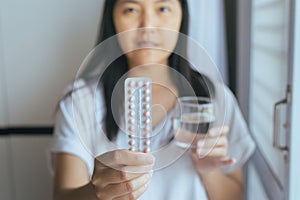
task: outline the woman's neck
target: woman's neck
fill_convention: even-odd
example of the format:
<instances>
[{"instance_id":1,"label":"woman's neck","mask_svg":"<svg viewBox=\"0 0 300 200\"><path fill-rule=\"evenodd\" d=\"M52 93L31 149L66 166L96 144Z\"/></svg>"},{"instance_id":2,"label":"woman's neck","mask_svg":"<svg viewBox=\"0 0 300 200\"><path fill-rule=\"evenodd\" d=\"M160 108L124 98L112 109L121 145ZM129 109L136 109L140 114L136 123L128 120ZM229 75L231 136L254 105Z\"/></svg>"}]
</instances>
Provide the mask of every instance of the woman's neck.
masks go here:
<instances>
[{"instance_id":1,"label":"woman's neck","mask_svg":"<svg viewBox=\"0 0 300 200\"><path fill-rule=\"evenodd\" d=\"M144 77L151 78L154 87L153 90L158 85L165 87L169 87L174 85L173 81L172 80L169 67L167 65L159 64L154 63L156 64L151 64L136 66L129 66L130 69L129 73L129 77Z\"/></svg>"}]
</instances>

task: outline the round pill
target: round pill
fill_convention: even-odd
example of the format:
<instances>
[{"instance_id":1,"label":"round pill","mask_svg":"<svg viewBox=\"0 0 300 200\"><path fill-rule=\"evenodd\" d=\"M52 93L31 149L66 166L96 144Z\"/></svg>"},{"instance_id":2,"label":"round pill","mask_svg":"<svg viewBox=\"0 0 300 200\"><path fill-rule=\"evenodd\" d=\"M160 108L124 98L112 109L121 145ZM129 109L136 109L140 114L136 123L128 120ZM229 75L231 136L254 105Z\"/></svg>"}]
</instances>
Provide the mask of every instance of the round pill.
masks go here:
<instances>
[{"instance_id":1,"label":"round pill","mask_svg":"<svg viewBox=\"0 0 300 200\"><path fill-rule=\"evenodd\" d=\"M134 146L135 145L135 141L133 140L131 140L127 143L131 146Z\"/></svg>"},{"instance_id":2,"label":"round pill","mask_svg":"<svg viewBox=\"0 0 300 200\"><path fill-rule=\"evenodd\" d=\"M150 101L150 97L146 97L142 100L145 102L149 102Z\"/></svg>"},{"instance_id":3,"label":"round pill","mask_svg":"<svg viewBox=\"0 0 300 200\"><path fill-rule=\"evenodd\" d=\"M128 149L131 151L135 151L135 149L136 148L132 147Z\"/></svg>"},{"instance_id":4,"label":"round pill","mask_svg":"<svg viewBox=\"0 0 300 200\"><path fill-rule=\"evenodd\" d=\"M128 90L128 94L132 95L134 92L133 90Z\"/></svg>"},{"instance_id":5,"label":"round pill","mask_svg":"<svg viewBox=\"0 0 300 200\"><path fill-rule=\"evenodd\" d=\"M134 81L130 81L128 85L130 87L134 87L135 83Z\"/></svg>"},{"instance_id":6,"label":"round pill","mask_svg":"<svg viewBox=\"0 0 300 200\"><path fill-rule=\"evenodd\" d=\"M145 148L143 152L145 153L149 153L150 152L150 148Z\"/></svg>"},{"instance_id":7,"label":"round pill","mask_svg":"<svg viewBox=\"0 0 300 200\"><path fill-rule=\"evenodd\" d=\"M129 107L129 109L132 109L130 110L134 109L134 105L132 104L130 104Z\"/></svg>"},{"instance_id":8,"label":"round pill","mask_svg":"<svg viewBox=\"0 0 300 200\"><path fill-rule=\"evenodd\" d=\"M147 89L142 92L145 94L149 94L151 92L149 91L151 90Z\"/></svg>"},{"instance_id":9,"label":"round pill","mask_svg":"<svg viewBox=\"0 0 300 200\"><path fill-rule=\"evenodd\" d=\"M146 146L149 146L150 144L150 140L148 140L144 142L145 147Z\"/></svg>"},{"instance_id":10,"label":"round pill","mask_svg":"<svg viewBox=\"0 0 300 200\"><path fill-rule=\"evenodd\" d=\"M144 113L145 118L146 117L149 117L150 116L150 112L148 111Z\"/></svg>"},{"instance_id":11,"label":"round pill","mask_svg":"<svg viewBox=\"0 0 300 200\"><path fill-rule=\"evenodd\" d=\"M129 102L134 102L134 97L130 97L129 100Z\"/></svg>"},{"instance_id":12,"label":"round pill","mask_svg":"<svg viewBox=\"0 0 300 200\"><path fill-rule=\"evenodd\" d=\"M129 111L129 116L132 117L134 116L134 112L132 110L130 113Z\"/></svg>"},{"instance_id":13,"label":"round pill","mask_svg":"<svg viewBox=\"0 0 300 200\"><path fill-rule=\"evenodd\" d=\"M134 138L134 134L129 134L129 138L133 139Z\"/></svg>"},{"instance_id":14,"label":"round pill","mask_svg":"<svg viewBox=\"0 0 300 200\"><path fill-rule=\"evenodd\" d=\"M143 85L143 83L144 82L141 81L137 82L137 86L140 87L144 86Z\"/></svg>"},{"instance_id":15,"label":"round pill","mask_svg":"<svg viewBox=\"0 0 300 200\"><path fill-rule=\"evenodd\" d=\"M143 107L144 110L145 108L145 110L150 108L150 105L149 104L145 104Z\"/></svg>"}]
</instances>

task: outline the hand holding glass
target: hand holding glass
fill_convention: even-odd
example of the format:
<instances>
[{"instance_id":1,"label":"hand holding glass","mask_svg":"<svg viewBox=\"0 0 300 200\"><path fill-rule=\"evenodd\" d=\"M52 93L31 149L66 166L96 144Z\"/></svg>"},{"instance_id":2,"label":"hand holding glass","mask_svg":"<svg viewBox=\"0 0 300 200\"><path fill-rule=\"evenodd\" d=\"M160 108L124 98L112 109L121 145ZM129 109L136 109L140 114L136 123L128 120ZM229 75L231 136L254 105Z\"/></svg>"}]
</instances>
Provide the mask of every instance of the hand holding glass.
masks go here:
<instances>
[{"instance_id":1,"label":"hand holding glass","mask_svg":"<svg viewBox=\"0 0 300 200\"><path fill-rule=\"evenodd\" d=\"M214 121L215 121L215 112L213 99L206 97L187 96L189 97L182 97L178 98L174 113L173 120L173 128L174 132L175 144L179 146L184 148L195 147L194 144L198 134L206 134Z\"/></svg>"}]
</instances>

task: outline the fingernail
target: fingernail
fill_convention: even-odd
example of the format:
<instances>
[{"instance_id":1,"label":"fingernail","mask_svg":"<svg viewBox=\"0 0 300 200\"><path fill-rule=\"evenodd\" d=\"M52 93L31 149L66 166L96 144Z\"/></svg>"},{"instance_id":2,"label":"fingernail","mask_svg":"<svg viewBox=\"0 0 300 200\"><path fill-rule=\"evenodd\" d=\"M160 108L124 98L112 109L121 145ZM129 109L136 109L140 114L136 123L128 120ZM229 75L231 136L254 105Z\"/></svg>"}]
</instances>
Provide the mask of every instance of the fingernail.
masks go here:
<instances>
[{"instance_id":1,"label":"fingernail","mask_svg":"<svg viewBox=\"0 0 300 200\"><path fill-rule=\"evenodd\" d=\"M151 172L149 174L151 179L152 175L153 177L153 172Z\"/></svg>"},{"instance_id":2,"label":"fingernail","mask_svg":"<svg viewBox=\"0 0 300 200\"><path fill-rule=\"evenodd\" d=\"M236 159L234 158L231 159L233 164L237 163L236 162Z\"/></svg>"},{"instance_id":3,"label":"fingernail","mask_svg":"<svg viewBox=\"0 0 300 200\"><path fill-rule=\"evenodd\" d=\"M144 183L144 188L147 188L149 184L150 183L146 183L145 185Z\"/></svg>"},{"instance_id":4,"label":"fingernail","mask_svg":"<svg viewBox=\"0 0 300 200\"><path fill-rule=\"evenodd\" d=\"M222 162L225 162L230 160L232 158L226 157L224 157L220 159Z\"/></svg>"},{"instance_id":5,"label":"fingernail","mask_svg":"<svg viewBox=\"0 0 300 200\"><path fill-rule=\"evenodd\" d=\"M199 148L203 147L205 143L203 142L205 141L200 140L200 142L199 140L197 144L198 148Z\"/></svg>"},{"instance_id":6,"label":"fingernail","mask_svg":"<svg viewBox=\"0 0 300 200\"><path fill-rule=\"evenodd\" d=\"M201 149L198 149L197 152L198 156L203 156L207 153Z\"/></svg>"},{"instance_id":7,"label":"fingernail","mask_svg":"<svg viewBox=\"0 0 300 200\"><path fill-rule=\"evenodd\" d=\"M228 159L224 159L222 162L226 165L232 165L236 163L236 159L232 158L226 158Z\"/></svg>"}]
</instances>

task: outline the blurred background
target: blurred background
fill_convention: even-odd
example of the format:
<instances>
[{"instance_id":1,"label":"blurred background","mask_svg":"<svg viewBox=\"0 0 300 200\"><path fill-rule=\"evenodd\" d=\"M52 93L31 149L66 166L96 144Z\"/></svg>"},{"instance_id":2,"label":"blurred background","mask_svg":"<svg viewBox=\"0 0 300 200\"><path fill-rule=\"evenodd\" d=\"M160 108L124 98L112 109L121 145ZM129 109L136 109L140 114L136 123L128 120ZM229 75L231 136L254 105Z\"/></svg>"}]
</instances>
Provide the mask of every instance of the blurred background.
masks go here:
<instances>
[{"instance_id":1,"label":"blurred background","mask_svg":"<svg viewBox=\"0 0 300 200\"><path fill-rule=\"evenodd\" d=\"M299 124L300 114L300 2L296 0L188 0L190 4L191 20L190 36L205 47L219 68L225 82L232 90L237 98L257 145L257 150L245 167L246 187L245 199L254 200L290 199L295 200L299 199L300 171L296 169L300 164L300 160L296 158L300 153L300 128ZM65 88L75 77L81 63L85 57L93 48L101 17L103 0L61 0L21 0L0 0L0 200L29 200L52 199L52 177L48 165L48 150L52 136L55 108Z\"/></svg>"}]
</instances>

